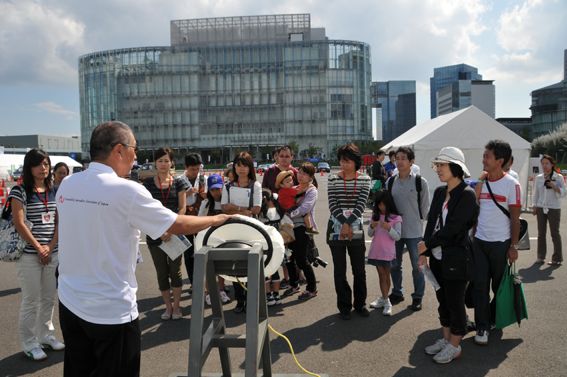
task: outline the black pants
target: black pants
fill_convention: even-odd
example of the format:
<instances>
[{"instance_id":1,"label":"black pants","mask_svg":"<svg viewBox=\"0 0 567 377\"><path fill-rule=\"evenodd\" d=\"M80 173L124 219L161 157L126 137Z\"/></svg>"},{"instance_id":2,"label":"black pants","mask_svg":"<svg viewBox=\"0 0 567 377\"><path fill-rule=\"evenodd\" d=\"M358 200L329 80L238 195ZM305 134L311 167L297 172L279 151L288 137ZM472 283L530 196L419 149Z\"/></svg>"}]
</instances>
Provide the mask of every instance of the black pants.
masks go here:
<instances>
[{"instance_id":1,"label":"black pants","mask_svg":"<svg viewBox=\"0 0 567 377\"><path fill-rule=\"evenodd\" d=\"M330 241L329 246L331 250L334 267L334 283L337 296L337 306L340 312L349 312L353 307L358 310L364 307L367 294L365 267L365 249L364 240L357 240L355 241ZM349 254L353 277L354 302L352 302L352 291L346 276L347 260L346 262L347 253Z\"/></svg>"},{"instance_id":2,"label":"black pants","mask_svg":"<svg viewBox=\"0 0 567 377\"><path fill-rule=\"evenodd\" d=\"M502 242L488 242L474 238L473 246L474 272L474 293L475 321L477 330L490 330L490 323L495 323L496 295L502 278L504 273L507 261L507 252L510 246L510 240ZM490 302L490 289L491 287L494 295L492 302Z\"/></svg>"},{"instance_id":3,"label":"black pants","mask_svg":"<svg viewBox=\"0 0 567 377\"><path fill-rule=\"evenodd\" d=\"M184 260L185 267L191 284L193 284L193 280L194 274L193 276L194 268L194 241L195 236L193 235L186 235L187 239L191 242L191 246L185 251L183 256Z\"/></svg>"},{"instance_id":4,"label":"black pants","mask_svg":"<svg viewBox=\"0 0 567 377\"><path fill-rule=\"evenodd\" d=\"M438 311L441 326L450 328L450 332L455 335L465 336L467 332L466 329L467 318L466 320L465 297L465 292L467 284L467 280L445 280L442 275L442 270L441 261L431 257L429 259L430 263L430 267L441 288L435 292L439 304Z\"/></svg>"},{"instance_id":5,"label":"black pants","mask_svg":"<svg viewBox=\"0 0 567 377\"><path fill-rule=\"evenodd\" d=\"M294 229L295 241L289 244L289 248L293 251L290 260L287 264L290 281L290 285L293 287L297 287L299 278L295 265L304 272L305 277L307 281L307 291L312 292L316 292L317 289L316 284L316 279L313 268L307 260L307 251L310 246L309 237L306 233L306 229L303 225Z\"/></svg>"},{"instance_id":6,"label":"black pants","mask_svg":"<svg viewBox=\"0 0 567 377\"><path fill-rule=\"evenodd\" d=\"M242 286L240 282L233 282L234 294L237 301L237 306L242 306L246 304L247 295L247 291Z\"/></svg>"},{"instance_id":7,"label":"black pants","mask_svg":"<svg viewBox=\"0 0 567 377\"><path fill-rule=\"evenodd\" d=\"M125 324L109 325L94 324L83 320L66 308L63 304L59 303L60 326L62 331L65 344L64 367L64 377L84 376L95 377L135 377L140 375L141 337L138 318Z\"/></svg>"}]
</instances>

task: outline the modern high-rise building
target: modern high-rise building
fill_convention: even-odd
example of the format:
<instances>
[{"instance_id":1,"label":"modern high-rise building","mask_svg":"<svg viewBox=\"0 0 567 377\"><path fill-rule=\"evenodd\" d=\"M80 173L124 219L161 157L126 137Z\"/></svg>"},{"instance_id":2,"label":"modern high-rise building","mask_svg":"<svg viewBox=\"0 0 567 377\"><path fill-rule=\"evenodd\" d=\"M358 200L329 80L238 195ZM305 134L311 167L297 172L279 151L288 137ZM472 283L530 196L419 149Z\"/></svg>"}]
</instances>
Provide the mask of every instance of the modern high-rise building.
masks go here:
<instances>
[{"instance_id":1,"label":"modern high-rise building","mask_svg":"<svg viewBox=\"0 0 567 377\"><path fill-rule=\"evenodd\" d=\"M408 130L416 124L416 82L411 80L400 80L398 81L373 82L371 88L372 101L373 107L378 108L381 113L382 125L382 140L388 142L399 136Z\"/></svg>"},{"instance_id":2,"label":"modern high-rise building","mask_svg":"<svg viewBox=\"0 0 567 377\"><path fill-rule=\"evenodd\" d=\"M532 115L532 136L536 137L551 132L567 122L567 48L564 52L564 79L558 83L539 89L532 91L531 95L532 99L532 104L530 108Z\"/></svg>"},{"instance_id":3,"label":"modern high-rise building","mask_svg":"<svg viewBox=\"0 0 567 377\"><path fill-rule=\"evenodd\" d=\"M245 149L264 157L274 146L294 142L298 144L300 151L317 148L323 156L333 154L336 147L348 141L368 140L372 137L370 93L371 74L369 45L363 42L328 39L323 28L311 28L310 14L289 14L180 20L170 21L171 46L131 48L96 52L79 57L79 71L82 147L86 152L92 129L101 122L114 119L126 122L135 132L140 148L149 149L166 146L181 150L188 149L198 150L213 161L230 160L236 150Z\"/></svg>"},{"instance_id":4,"label":"modern high-rise building","mask_svg":"<svg viewBox=\"0 0 567 377\"><path fill-rule=\"evenodd\" d=\"M495 88L492 80L458 80L438 90L436 96L437 116L447 114L473 105L475 106L493 118L495 117Z\"/></svg>"},{"instance_id":5,"label":"modern high-rise building","mask_svg":"<svg viewBox=\"0 0 567 377\"><path fill-rule=\"evenodd\" d=\"M441 94L442 100L446 101L448 94L451 93L451 98L453 92L462 93L462 95L457 95L457 99L456 102L459 102L459 97L462 98L463 106L454 110L467 107L471 105L471 103L465 104L467 101L465 97L470 97L470 89L468 92L468 96L466 90L460 91L461 87L459 85L455 86L451 84L457 83L462 80L467 81L478 80L482 80L482 75L478 74L478 68L463 64L456 65L434 68L434 75L430 79L430 101L431 117L432 119L440 115L437 110L438 106L438 93L442 90Z\"/></svg>"}]
</instances>

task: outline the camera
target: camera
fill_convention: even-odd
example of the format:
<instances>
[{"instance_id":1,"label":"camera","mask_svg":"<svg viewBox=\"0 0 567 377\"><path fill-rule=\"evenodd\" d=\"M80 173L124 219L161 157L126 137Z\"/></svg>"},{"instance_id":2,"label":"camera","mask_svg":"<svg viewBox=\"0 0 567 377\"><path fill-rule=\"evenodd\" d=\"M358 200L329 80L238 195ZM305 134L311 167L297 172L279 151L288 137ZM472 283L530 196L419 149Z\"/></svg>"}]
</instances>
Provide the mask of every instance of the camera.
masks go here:
<instances>
[{"instance_id":1,"label":"camera","mask_svg":"<svg viewBox=\"0 0 567 377\"><path fill-rule=\"evenodd\" d=\"M552 189L551 184L550 186L551 181L550 179L546 179L544 182L544 186L548 189Z\"/></svg>"}]
</instances>

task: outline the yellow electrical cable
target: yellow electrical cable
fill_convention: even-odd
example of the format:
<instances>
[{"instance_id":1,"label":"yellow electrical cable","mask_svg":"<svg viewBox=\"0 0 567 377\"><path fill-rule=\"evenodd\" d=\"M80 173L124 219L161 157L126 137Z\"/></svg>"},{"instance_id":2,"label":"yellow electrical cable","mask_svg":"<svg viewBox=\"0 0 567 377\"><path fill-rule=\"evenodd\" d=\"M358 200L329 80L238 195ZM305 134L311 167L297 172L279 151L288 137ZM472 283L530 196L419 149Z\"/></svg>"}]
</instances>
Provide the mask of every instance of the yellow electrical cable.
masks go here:
<instances>
[{"instance_id":1,"label":"yellow electrical cable","mask_svg":"<svg viewBox=\"0 0 567 377\"><path fill-rule=\"evenodd\" d=\"M268 328L275 334L285 340L289 348L293 358L296 364L301 370L309 375L316 377L322 377L318 374L314 373L307 370L301 365L296 356L293 347L289 338L275 330L270 324L268 324ZM243 289L247 291L247 289L245 285L236 277L237 281L241 286Z\"/></svg>"}]
</instances>

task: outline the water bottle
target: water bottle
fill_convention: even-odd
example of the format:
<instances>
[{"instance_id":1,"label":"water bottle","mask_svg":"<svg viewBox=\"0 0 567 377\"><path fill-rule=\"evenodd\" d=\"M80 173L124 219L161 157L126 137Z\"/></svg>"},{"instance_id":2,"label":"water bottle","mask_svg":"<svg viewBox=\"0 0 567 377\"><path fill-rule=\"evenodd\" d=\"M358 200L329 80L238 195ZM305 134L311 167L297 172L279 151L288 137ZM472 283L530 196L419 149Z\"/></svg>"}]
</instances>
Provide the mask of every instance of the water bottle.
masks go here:
<instances>
[{"instance_id":1,"label":"water bottle","mask_svg":"<svg viewBox=\"0 0 567 377\"><path fill-rule=\"evenodd\" d=\"M440 286L433 273L428 265L422 265L419 267L423 274L424 274L425 280L426 280L431 284L435 291L439 290Z\"/></svg>"}]
</instances>

